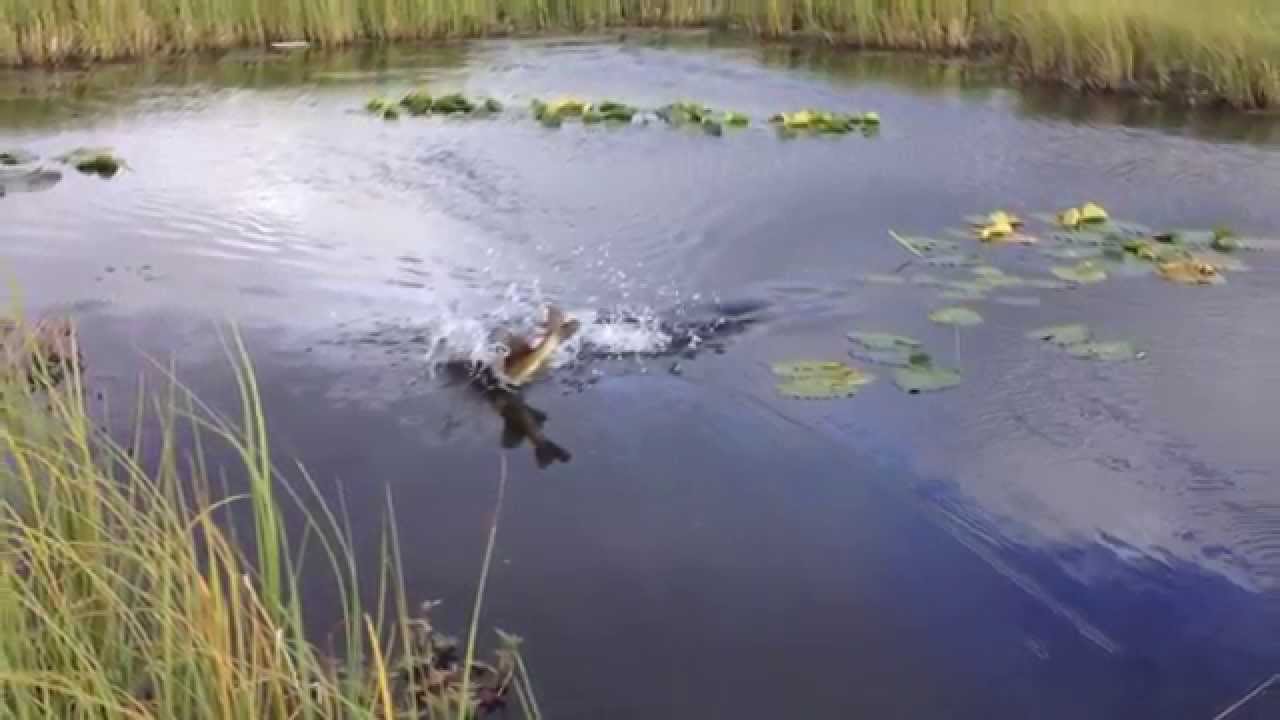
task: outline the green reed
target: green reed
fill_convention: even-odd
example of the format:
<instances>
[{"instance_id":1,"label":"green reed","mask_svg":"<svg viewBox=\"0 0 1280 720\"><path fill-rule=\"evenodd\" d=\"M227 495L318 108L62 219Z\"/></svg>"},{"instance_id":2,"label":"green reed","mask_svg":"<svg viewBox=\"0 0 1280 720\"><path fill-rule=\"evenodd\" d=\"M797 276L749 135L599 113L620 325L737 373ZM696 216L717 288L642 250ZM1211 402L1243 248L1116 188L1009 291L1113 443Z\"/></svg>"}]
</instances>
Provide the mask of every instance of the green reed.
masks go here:
<instances>
[{"instance_id":1,"label":"green reed","mask_svg":"<svg viewBox=\"0 0 1280 720\"><path fill-rule=\"evenodd\" d=\"M165 718L196 720L374 720L407 714L438 720L475 716L475 697L457 675L431 670L434 635L424 611L410 607L402 582L400 545L390 524L378 562L377 601L363 607L349 525L320 501L318 490L303 473L303 483L286 483L270 458L267 426L252 368L238 339L229 344L240 395L241 416L234 420L219 415L171 380L158 392L141 392L133 441L121 443L105 434L86 405L83 378L74 364L38 362L15 364L13 358L41 358L33 337L24 348L20 329L5 332L6 373L0 374L0 599L0 716L17 720L147 720ZM304 633L300 569L308 546L328 569L343 609L337 633L345 663L317 652ZM520 700L525 719L539 717L515 637L505 635L496 668ZM247 479L244 495L219 498L213 480L224 472ZM252 533L237 538L231 516L239 507L251 520ZM473 659L480 599L478 593L467 657ZM302 518L289 524L301 537L286 537L285 508ZM496 527L496 513L482 572L486 575ZM215 445L226 462L215 468L208 459ZM444 684L429 694L423 684L425 676Z\"/></svg>"},{"instance_id":2,"label":"green reed","mask_svg":"<svg viewBox=\"0 0 1280 720\"><path fill-rule=\"evenodd\" d=\"M1015 0L74 0L0 0L0 64L53 63L72 59L95 60L266 43L279 40L306 40L326 47L359 41L464 37L514 32L572 31L613 26L732 26L770 37L804 36L864 47L949 52L989 52L1006 57L1020 74L1095 90L1117 90L1227 102L1243 108L1274 106L1280 95L1280 4L1267 0Z\"/></svg>"}]
</instances>

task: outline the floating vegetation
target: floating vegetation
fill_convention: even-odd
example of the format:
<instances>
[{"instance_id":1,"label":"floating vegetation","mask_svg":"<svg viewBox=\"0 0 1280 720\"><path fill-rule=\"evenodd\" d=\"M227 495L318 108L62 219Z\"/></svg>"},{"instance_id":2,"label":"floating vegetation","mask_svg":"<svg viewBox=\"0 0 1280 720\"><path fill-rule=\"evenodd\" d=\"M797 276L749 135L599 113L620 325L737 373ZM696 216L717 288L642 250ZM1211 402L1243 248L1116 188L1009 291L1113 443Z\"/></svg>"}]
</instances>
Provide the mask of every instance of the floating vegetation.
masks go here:
<instances>
[{"instance_id":1,"label":"floating vegetation","mask_svg":"<svg viewBox=\"0 0 1280 720\"><path fill-rule=\"evenodd\" d=\"M1224 283L1225 278L1212 263L1193 257L1162 262L1157 266L1157 271L1163 278L1176 283L1188 285L1212 285Z\"/></svg>"},{"instance_id":2,"label":"floating vegetation","mask_svg":"<svg viewBox=\"0 0 1280 720\"><path fill-rule=\"evenodd\" d=\"M365 110L371 114L378 116L385 120L395 120L399 119L400 111L396 104L392 100L385 98L373 98L368 101L365 106Z\"/></svg>"},{"instance_id":3,"label":"floating vegetation","mask_svg":"<svg viewBox=\"0 0 1280 720\"><path fill-rule=\"evenodd\" d=\"M965 307L955 306L936 310L930 313L928 317L932 322L958 327L972 327L980 324L984 321L981 315L975 311Z\"/></svg>"},{"instance_id":4,"label":"floating vegetation","mask_svg":"<svg viewBox=\"0 0 1280 720\"><path fill-rule=\"evenodd\" d=\"M900 389L909 394L942 391L959 385L962 381L962 375L958 370L947 368L936 367L927 354L921 353L913 356L911 362L905 367L894 370L894 382Z\"/></svg>"},{"instance_id":5,"label":"floating vegetation","mask_svg":"<svg viewBox=\"0 0 1280 720\"><path fill-rule=\"evenodd\" d=\"M503 109L502 104L495 99L487 98L472 100L459 93L451 93L435 97L425 90L414 90L407 93L397 102L384 98L373 98L366 103L365 110L388 120L397 120L402 110L415 117L431 115L468 115L481 116L499 112Z\"/></svg>"},{"instance_id":6,"label":"floating vegetation","mask_svg":"<svg viewBox=\"0 0 1280 720\"><path fill-rule=\"evenodd\" d=\"M1092 332L1086 325L1076 323L1042 327L1025 334L1030 339L1051 343L1066 350L1071 355L1080 358L1101 361L1124 361L1144 358L1145 354L1137 350L1130 341L1094 341Z\"/></svg>"},{"instance_id":7,"label":"floating vegetation","mask_svg":"<svg viewBox=\"0 0 1280 720\"><path fill-rule=\"evenodd\" d=\"M732 111L717 111L700 103L685 101L680 101L658 109L655 113L660 119L673 126L700 126L703 131L712 136L721 136L725 128L741 128L749 126L751 120L744 114Z\"/></svg>"},{"instance_id":8,"label":"floating vegetation","mask_svg":"<svg viewBox=\"0 0 1280 720\"><path fill-rule=\"evenodd\" d=\"M923 355L920 342L910 337L876 332L868 333L852 332L846 335L855 348L849 352L852 357L873 363L903 367L910 365L913 360Z\"/></svg>"},{"instance_id":9,"label":"floating vegetation","mask_svg":"<svg viewBox=\"0 0 1280 720\"><path fill-rule=\"evenodd\" d=\"M1015 242L1023 244L1030 244L1035 242L1034 238L1016 232L1023 226L1023 222L1019 217L1003 210L996 210L985 215L971 216L967 219L979 239L988 242L996 241Z\"/></svg>"},{"instance_id":10,"label":"floating vegetation","mask_svg":"<svg viewBox=\"0 0 1280 720\"><path fill-rule=\"evenodd\" d=\"M1059 224L1064 228L1075 229L1085 225L1094 225L1108 222L1110 218L1106 210L1099 204L1092 202L1088 202L1077 208L1072 208L1059 212L1056 217Z\"/></svg>"},{"instance_id":11,"label":"floating vegetation","mask_svg":"<svg viewBox=\"0 0 1280 720\"><path fill-rule=\"evenodd\" d=\"M28 151L18 148L0 150L0 166L13 166L30 164L38 160L39 156Z\"/></svg>"},{"instance_id":12,"label":"floating vegetation","mask_svg":"<svg viewBox=\"0 0 1280 720\"><path fill-rule=\"evenodd\" d=\"M127 167L125 162L114 154L110 148L81 147L56 158L61 162L71 166L83 174L95 174L102 178L112 178L122 169Z\"/></svg>"},{"instance_id":13,"label":"floating vegetation","mask_svg":"<svg viewBox=\"0 0 1280 720\"><path fill-rule=\"evenodd\" d=\"M990 301L1000 304L1012 307L1038 307L1042 305L1041 299L1037 296L1007 295L993 296Z\"/></svg>"},{"instance_id":14,"label":"floating vegetation","mask_svg":"<svg viewBox=\"0 0 1280 720\"><path fill-rule=\"evenodd\" d=\"M1061 279L1066 281L1083 285L1097 284L1106 280L1108 276L1103 266L1095 260L1086 260L1071 266L1058 266L1051 268L1052 274Z\"/></svg>"},{"instance_id":15,"label":"floating vegetation","mask_svg":"<svg viewBox=\"0 0 1280 720\"><path fill-rule=\"evenodd\" d=\"M1089 341L1067 346L1067 351L1073 356L1085 359L1116 362L1139 359L1143 358L1144 354L1138 351L1130 341L1093 342Z\"/></svg>"},{"instance_id":16,"label":"floating vegetation","mask_svg":"<svg viewBox=\"0 0 1280 720\"><path fill-rule=\"evenodd\" d=\"M864 386L874 381L874 376L840 362L803 360L778 362L771 365L772 372L780 379L776 387L780 395L796 399L830 399L854 396Z\"/></svg>"},{"instance_id":17,"label":"floating vegetation","mask_svg":"<svg viewBox=\"0 0 1280 720\"><path fill-rule=\"evenodd\" d=\"M805 131L830 134L847 134L861 128L865 134L874 133L880 126L880 116L873 112L847 114L809 109L799 111L778 113L770 118L769 122L783 130L792 132Z\"/></svg>"},{"instance_id":18,"label":"floating vegetation","mask_svg":"<svg viewBox=\"0 0 1280 720\"><path fill-rule=\"evenodd\" d=\"M595 124L604 122L629 124L639 111L634 107L617 101L609 100L594 105L578 98L565 97L549 102L534 100L531 104L533 116L547 127L559 127L565 119L579 117L584 124Z\"/></svg>"},{"instance_id":19,"label":"floating vegetation","mask_svg":"<svg viewBox=\"0 0 1280 720\"><path fill-rule=\"evenodd\" d=\"M430 114L432 107L433 98L428 92L420 90L416 90L408 93L401 99L400 104L411 116L422 116Z\"/></svg>"}]
</instances>

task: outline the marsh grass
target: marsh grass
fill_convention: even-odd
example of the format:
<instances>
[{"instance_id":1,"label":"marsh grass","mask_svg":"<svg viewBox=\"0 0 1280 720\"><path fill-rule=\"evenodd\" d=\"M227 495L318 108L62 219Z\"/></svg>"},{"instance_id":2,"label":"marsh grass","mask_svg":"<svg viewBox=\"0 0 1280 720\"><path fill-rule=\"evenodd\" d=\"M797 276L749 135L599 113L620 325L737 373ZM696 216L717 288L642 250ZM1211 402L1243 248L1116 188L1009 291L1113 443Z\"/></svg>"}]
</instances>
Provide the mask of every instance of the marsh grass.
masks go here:
<instances>
[{"instance_id":1,"label":"marsh grass","mask_svg":"<svg viewBox=\"0 0 1280 720\"><path fill-rule=\"evenodd\" d=\"M1269 0L925 0L75 0L0 0L0 64L53 63L69 60L97 60L304 39L325 47L354 42L477 36L512 32L571 31L618 26L732 26L770 37L815 36L830 42L865 47L960 53L993 53L1005 58L1023 75L1092 90L1127 91L1228 103L1243 108L1269 107L1280 101L1280 4Z\"/></svg>"},{"instance_id":2,"label":"marsh grass","mask_svg":"<svg viewBox=\"0 0 1280 720\"><path fill-rule=\"evenodd\" d=\"M244 346L231 340L241 413L237 419L220 416L173 381L153 392L140 392L137 426L129 443L116 442L95 425L78 367L37 363L28 378L11 373L0 379L0 695L0 716L16 720L71 719L368 719L397 717L460 718L476 716L483 700L514 690L528 719L538 717L517 637L504 635L495 665L467 664L473 672L459 672L453 644L432 629L428 615L408 602L402 581L399 543L392 524L384 535L374 607L363 607L347 522L323 505L312 482L285 483L271 458L265 414ZM319 554L342 598L342 660L321 655L305 636L299 571L304 551ZM467 650L468 662L474 657L483 587L498 527L495 510ZM213 479L223 470L248 479L243 496L218 497ZM301 537L286 538L284 509L305 507ZM231 511L251 517L249 537L234 536ZM234 461L215 469L208 459L213 451Z\"/></svg>"}]
</instances>

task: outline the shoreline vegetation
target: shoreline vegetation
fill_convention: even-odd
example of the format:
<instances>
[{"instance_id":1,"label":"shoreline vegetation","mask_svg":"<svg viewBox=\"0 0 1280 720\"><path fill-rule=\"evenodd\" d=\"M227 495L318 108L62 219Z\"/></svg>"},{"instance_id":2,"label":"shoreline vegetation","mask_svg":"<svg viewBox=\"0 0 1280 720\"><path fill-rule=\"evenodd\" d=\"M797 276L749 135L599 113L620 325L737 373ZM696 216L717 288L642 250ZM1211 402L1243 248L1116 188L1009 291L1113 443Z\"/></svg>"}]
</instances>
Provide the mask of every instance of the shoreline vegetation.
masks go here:
<instances>
[{"instance_id":1,"label":"shoreline vegetation","mask_svg":"<svg viewBox=\"0 0 1280 720\"><path fill-rule=\"evenodd\" d=\"M288 42L334 47L361 42L440 39L637 27L666 28L714 27L742 31L768 39L812 39L847 47L994 57L1005 61L1018 77L1067 85L1085 91L1133 93L1193 104L1222 104L1241 109L1267 109L1280 104L1280 4L1267 0L1224 0L1215 4L1197 0L767 0L76 0L0 0L0 65L36 65L113 60Z\"/></svg>"},{"instance_id":2,"label":"shoreline vegetation","mask_svg":"<svg viewBox=\"0 0 1280 720\"><path fill-rule=\"evenodd\" d=\"M301 482L286 482L272 462L264 413L245 349L236 337L228 345L239 393L240 416L233 420L216 413L170 379L139 395L133 439L120 443L100 429L87 401L74 333L18 322L4 326L5 363L0 374L0 590L0 716L14 720L57 718L144 720L154 718L300 720L379 720L392 717L437 720L479 719L508 704L504 718L540 719L518 637L498 632L491 660L482 661L477 651L479 620L506 479L504 464L467 636L456 640L432 627L431 604L415 605L405 596L395 524L385 525L377 569L372 585L356 586L370 574L357 571L349 523L326 507L303 470ZM336 588L325 604L341 605L340 618L320 649L307 635L301 575L305 557L309 589L317 579ZM243 493L228 497L217 492L227 475L245 483Z\"/></svg>"}]
</instances>

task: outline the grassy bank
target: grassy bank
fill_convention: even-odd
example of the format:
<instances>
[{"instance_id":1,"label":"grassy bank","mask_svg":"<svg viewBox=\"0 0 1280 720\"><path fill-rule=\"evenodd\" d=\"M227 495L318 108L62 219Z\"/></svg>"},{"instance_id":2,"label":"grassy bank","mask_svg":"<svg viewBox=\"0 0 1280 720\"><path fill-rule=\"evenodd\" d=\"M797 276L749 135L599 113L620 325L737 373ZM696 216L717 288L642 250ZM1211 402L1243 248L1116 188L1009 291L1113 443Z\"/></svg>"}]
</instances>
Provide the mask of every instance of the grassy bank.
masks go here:
<instances>
[{"instance_id":1,"label":"grassy bank","mask_svg":"<svg viewBox=\"0 0 1280 720\"><path fill-rule=\"evenodd\" d=\"M492 665L475 662L476 622L464 644L455 644L432 630L426 610L411 605L399 580L399 552L393 529L386 534L375 603L361 605L356 566L341 522L317 504L305 481L291 492L272 467L263 412L247 362L237 365L243 413L234 423L218 417L176 386L145 396L151 430L122 445L99 431L86 405L78 371L41 362L0 377L0 577L0 716L16 720L149 718L371 720L392 717L469 718L501 697L518 698L525 719L538 717L515 638L506 637ZM307 640L298 571L303 559L289 547L309 547L330 570L345 612L330 642L342 650L322 654ZM219 497L209 479L223 472L248 482L243 497ZM314 508L301 524L303 537L287 538L282 508ZM13 342L13 330L6 334L8 358L34 356ZM234 515L252 529L237 537L228 518ZM213 455L234 459L213 468L206 460ZM496 513L484 565L492 553ZM480 593L472 617L479 618Z\"/></svg>"},{"instance_id":2,"label":"grassy bank","mask_svg":"<svg viewBox=\"0 0 1280 720\"><path fill-rule=\"evenodd\" d=\"M441 38L528 31L575 30L613 26L734 26L772 37L819 36L830 41L868 47L1001 54L1023 75L1091 89L1134 91L1228 103L1247 109L1280 104L1280 4L1267 0L1024 0L75 0L0 0L0 62L12 64L57 62L73 58L95 60L303 39L327 46L366 40Z\"/></svg>"}]
</instances>

